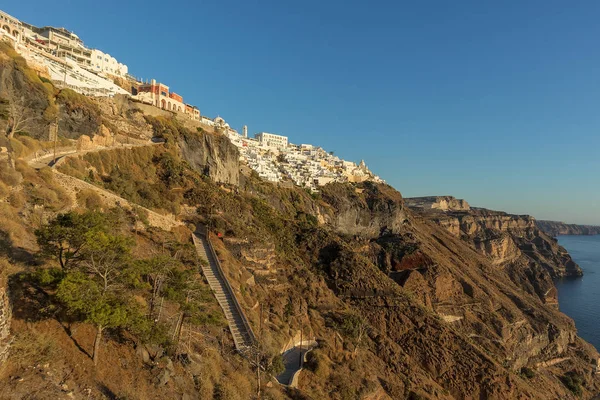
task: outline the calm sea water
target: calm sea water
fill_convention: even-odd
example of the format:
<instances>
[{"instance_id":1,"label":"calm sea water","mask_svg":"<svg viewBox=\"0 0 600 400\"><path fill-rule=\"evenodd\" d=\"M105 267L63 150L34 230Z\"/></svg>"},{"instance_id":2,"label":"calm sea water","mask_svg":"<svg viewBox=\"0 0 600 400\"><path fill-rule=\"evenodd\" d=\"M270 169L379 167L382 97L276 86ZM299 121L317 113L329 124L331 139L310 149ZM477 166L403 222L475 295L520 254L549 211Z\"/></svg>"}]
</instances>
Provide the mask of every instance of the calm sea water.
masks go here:
<instances>
[{"instance_id":1,"label":"calm sea water","mask_svg":"<svg viewBox=\"0 0 600 400\"><path fill-rule=\"evenodd\" d=\"M560 310L574 320L580 336L600 350L600 235L590 236L569 236L557 236L560 244L568 250L574 261L578 263L584 271L584 276L581 278L563 279L556 282L558 290Z\"/></svg>"}]
</instances>

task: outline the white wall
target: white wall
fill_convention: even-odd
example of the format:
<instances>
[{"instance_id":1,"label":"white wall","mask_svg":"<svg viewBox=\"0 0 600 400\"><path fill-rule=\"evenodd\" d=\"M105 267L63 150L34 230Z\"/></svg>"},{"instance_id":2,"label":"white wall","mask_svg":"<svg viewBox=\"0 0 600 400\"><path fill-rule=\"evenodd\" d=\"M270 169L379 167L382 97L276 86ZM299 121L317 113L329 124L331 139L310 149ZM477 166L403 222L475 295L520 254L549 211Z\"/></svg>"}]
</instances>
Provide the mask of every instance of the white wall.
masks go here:
<instances>
[{"instance_id":1,"label":"white wall","mask_svg":"<svg viewBox=\"0 0 600 400\"><path fill-rule=\"evenodd\" d=\"M109 54L97 49L93 49L91 57L92 65L93 70L97 72L103 72L107 74L115 75L119 76L123 76L128 73L128 68L125 64L120 63L113 57Z\"/></svg>"}]
</instances>

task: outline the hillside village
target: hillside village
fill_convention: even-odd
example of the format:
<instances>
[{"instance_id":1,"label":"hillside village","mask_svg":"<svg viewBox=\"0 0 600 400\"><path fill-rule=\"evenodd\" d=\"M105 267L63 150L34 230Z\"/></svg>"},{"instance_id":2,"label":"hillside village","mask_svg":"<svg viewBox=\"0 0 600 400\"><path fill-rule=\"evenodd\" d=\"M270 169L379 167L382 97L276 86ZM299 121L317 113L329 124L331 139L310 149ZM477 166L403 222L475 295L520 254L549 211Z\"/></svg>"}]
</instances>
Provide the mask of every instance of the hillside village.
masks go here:
<instances>
[{"instance_id":1,"label":"hillside village","mask_svg":"<svg viewBox=\"0 0 600 400\"><path fill-rule=\"evenodd\" d=\"M38 74L49 79L59 88L68 88L87 96L106 97L125 95L138 102L153 106L198 123L199 127L205 127L225 135L240 150L240 159L265 180L284 185L297 185L313 192L318 192L320 186L333 182L360 182L367 181L384 182L371 172L363 160L358 164L340 158L320 147L310 144L292 144L286 136L264 132L256 133L253 138L248 137L248 130L245 125L241 134L220 117L212 118L202 115L196 106L186 103L181 95L171 90L168 86L153 79L146 83L130 74L129 67L102 50L86 47L80 37L67 29L49 26L37 27L20 20L0 10L0 40L9 42Z\"/></svg>"}]
</instances>

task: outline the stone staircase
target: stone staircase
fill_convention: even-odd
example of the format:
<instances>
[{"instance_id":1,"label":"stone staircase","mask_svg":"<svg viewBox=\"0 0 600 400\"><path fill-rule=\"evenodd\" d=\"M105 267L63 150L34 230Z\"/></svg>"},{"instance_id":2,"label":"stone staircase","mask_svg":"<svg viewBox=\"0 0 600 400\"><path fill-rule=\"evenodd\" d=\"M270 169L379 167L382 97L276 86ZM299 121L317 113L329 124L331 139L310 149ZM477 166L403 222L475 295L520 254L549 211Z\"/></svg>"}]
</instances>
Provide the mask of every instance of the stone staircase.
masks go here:
<instances>
[{"instance_id":1,"label":"stone staircase","mask_svg":"<svg viewBox=\"0 0 600 400\"><path fill-rule=\"evenodd\" d=\"M202 270L210 286L226 317L237 350L244 354L249 353L255 342L255 337L249 324L237 300L233 291L223 272L218 259L205 232L194 232L193 239L198 255L209 263L202 265Z\"/></svg>"}]
</instances>

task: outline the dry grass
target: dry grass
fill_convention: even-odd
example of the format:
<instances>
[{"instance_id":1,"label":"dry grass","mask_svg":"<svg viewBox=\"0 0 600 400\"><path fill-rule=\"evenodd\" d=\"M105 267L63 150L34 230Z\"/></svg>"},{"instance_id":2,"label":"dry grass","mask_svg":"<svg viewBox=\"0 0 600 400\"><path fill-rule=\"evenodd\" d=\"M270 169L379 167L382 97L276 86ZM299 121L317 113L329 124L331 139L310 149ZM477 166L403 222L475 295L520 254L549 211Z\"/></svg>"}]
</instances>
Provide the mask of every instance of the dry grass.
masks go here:
<instances>
[{"instance_id":1,"label":"dry grass","mask_svg":"<svg viewBox=\"0 0 600 400\"><path fill-rule=\"evenodd\" d=\"M8 162L0 162L0 181L1 181L8 186L16 186L21 183L22 179L22 175L17 171L10 166Z\"/></svg>"},{"instance_id":2,"label":"dry grass","mask_svg":"<svg viewBox=\"0 0 600 400\"><path fill-rule=\"evenodd\" d=\"M42 141L26 136L16 136L10 140L13 153L17 158L23 158L34 154L35 152L50 151L54 148L54 142ZM65 138L60 138L56 144L58 147L62 147L74 145L74 142Z\"/></svg>"},{"instance_id":3,"label":"dry grass","mask_svg":"<svg viewBox=\"0 0 600 400\"><path fill-rule=\"evenodd\" d=\"M24 226L20 223L21 219L16 209L6 203L0 203L0 231L5 233L13 246L18 246L23 247L24 244L29 241L31 235Z\"/></svg>"},{"instance_id":4,"label":"dry grass","mask_svg":"<svg viewBox=\"0 0 600 400\"><path fill-rule=\"evenodd\" d=\"M9 187L4 183L1 180L0 182L0 199L4 199L9 196L10 191Z\"/></svg>"},{"instance_id":5,"label":"dry grass","mask_svg":"<svg viewBox=\"0 0 600 400\"><path fill-rule=\"evenodd\" d=\"M30 331L17 332L11 347L11 358L23 364L44 363L54 360L58 354L58 347L54 339L41 332L34 333Z\"/></svg>"},{"instance_id":6,"label":"dry grass","mask_svg":"<svg viewBox=\"0 0 600 400\"><path fill-rule=\"evenodd\" d=\"M40 205L50 210L57 211L67 208L71 205L71 200L66 191L55 181L51 170L47 167L37 171L31 167L25 162L21 160L17 160L16 165L16 170L22 175L25 186L26 202L32 205Z\"/></svg>"}]
</instances>

